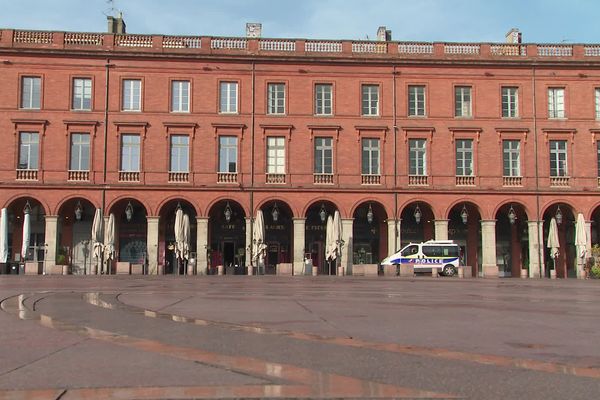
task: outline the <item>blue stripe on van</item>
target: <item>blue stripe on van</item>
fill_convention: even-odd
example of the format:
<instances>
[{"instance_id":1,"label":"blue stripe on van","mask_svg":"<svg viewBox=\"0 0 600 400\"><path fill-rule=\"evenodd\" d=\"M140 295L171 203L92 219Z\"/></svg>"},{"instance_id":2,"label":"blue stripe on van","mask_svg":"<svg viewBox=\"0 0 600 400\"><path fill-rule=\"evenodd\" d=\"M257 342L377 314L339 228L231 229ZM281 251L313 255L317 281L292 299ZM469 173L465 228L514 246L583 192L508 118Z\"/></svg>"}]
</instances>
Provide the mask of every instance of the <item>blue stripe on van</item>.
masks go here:
<instances>
[{"instance_id":1,"label":"blue stripe on van","mask_svg":"<svg viewBox=\"0 0 600 400\"><path fill-rule=\"evenodd\" d=\"M409 264L430 265L445 264L454 262L458 260L458 257L449 257L447 258L403 258L391 259L390 262L392 264Z\"/></svg>"}]
</instances>

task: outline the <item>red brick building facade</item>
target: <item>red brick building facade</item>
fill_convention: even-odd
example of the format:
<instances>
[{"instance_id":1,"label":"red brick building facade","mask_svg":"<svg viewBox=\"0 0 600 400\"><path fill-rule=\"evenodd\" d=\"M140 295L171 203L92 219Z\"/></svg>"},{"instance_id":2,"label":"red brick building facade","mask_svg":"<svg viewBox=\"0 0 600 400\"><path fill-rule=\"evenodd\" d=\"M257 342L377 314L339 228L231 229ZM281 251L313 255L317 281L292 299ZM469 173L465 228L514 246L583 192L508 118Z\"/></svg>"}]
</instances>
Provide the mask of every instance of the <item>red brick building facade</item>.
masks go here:
<instances>
[{"instance_id":1,"label":"red brick building facade","mask_svg":"<svg viewBox=\"0 0 600 400\"><path fill-rule=\"evenodd\" d=\"M289 262L299 274L307 256L325 273L325 219L339 209L342 220L344 243L341 262L349 274L354 264L375 264L407 242L451 238L463 247L465 264L474 266L473 275L518 277L525 268L530 277L548 276L552 265L546 245L550 218L559 215L560 254L555 266L558 277L577 276L574 220L582 212L591 242L598 243L599 199L600 45L475 44L339 41L127 35L1 30L0 41L0 207L8 208L9 260L20 260L24 208L30 213L31 233L26 259L45 260L44 268L69 262L82 272L94 263L90 229L96 208L116 216L116 259L148 266L148 273L174 272L174 211L180 206L191 220L191 244L200 274L219 265L250 265L252 219L262 209L266 227L266 272Z\"/></svg>"}]
</instances>

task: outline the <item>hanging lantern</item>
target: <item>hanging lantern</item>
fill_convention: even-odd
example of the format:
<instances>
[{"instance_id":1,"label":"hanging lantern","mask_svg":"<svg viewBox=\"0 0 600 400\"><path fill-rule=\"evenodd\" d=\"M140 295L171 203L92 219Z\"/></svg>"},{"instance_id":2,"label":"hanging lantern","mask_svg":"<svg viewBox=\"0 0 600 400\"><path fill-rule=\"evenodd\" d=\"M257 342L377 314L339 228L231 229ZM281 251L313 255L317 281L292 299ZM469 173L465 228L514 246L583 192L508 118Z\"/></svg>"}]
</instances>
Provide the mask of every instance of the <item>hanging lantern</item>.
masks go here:
<instances>
[{"instance_id":1,"label":"hanging lantern","mask_svg":"<svg viewBox=\"0 0 600 400\"><path fill-rule=\"evenodd\" d=\"M369 206L366 216L367 220L367 221L370 225L373 222L374 216L371 205L370 203Z\"/></svg>"},{"instance_id":2,"label":"hanging lantern","mask_svg":"<svg viewBox=\"0 0 600 400\"><path fill-rule=\"evenodd\" d=\"M227 201L224 211L224 215L226 222L230 222L232 214L232 211L230 206L228 202Z\"/></svg>"},{"instance_id":3,"label":"hanging lantern","mask_svg":"<svg viewBox=\"0 0 600 400\"><path fill-rule=\"evenodd\" d=\"M511 205L509 210L508 213L508 218L511 225L514 225L516 221L517 218L516 213Z\"/></svg>"},{"instance_id":4,"label":"hanging lantern","mask_svg":"<svg viewBox=\"0 0 600 400\"><path fill-rule=\"evenodd\" d=\"M468 212L466 208L466 204L465 206L464 204L460 214L463 224L465 224L466 225L468 221Z\"/></svg>"},{"instance_id":5,"label":"hanging lantern","mask_svg":"<svg viewBox=\"0 0 600 400\"><path fill-rule=\"evenodd\" d=\"M76 205L74 210L75 218L77 221L81 221L83 213L83 208L79 200Z\"/></svg>"},{"instance_id":6,"label":"hanging lantern","mask_svg":"<svg viewBox=\"0 0 600 400\"><path fill-rule=\"evenodd\" d=\"M25 214L27 214L31 213L32 209L29 203L29 201L26 201L26 203L24 207L23 212Z\"/></svg>"},{"instance_id":7,"label":"hanging lantern","mask_svg":"<svg viewBox=\"0 0 600 400\"><path fill-rule=\"evenodd\" d=\"M560 225L562 223L563 217L562 210L561 212L560 206L557 206L557 208L555 216L557 224Z\"/></svg>"},{"instance_id":8,"label":"hanging lantern","mask_svg":"<svg viewBox=\"0 0 600 400\"><path fill-rule=\"evenodd\" d=\"M130 201L129 201L125 209L125 213L126 219L129 223L132 219L133 215L133 207Z\"/></svg>"},{"instance_id":9,"label":"hanging lantern","mask_svg":"<svg viewBox=\"0 0 600 400\"><path fill-rule=\"evenodd\" d=\"M419 205L417 204L416 209L415 207L414 215L413 213L415 220L416 224L420 224L422 215Z\"/></svg>"},{"instance_id":10,"label":"hanging lantern","mask_svg":"<svg viewBox=\"0 0 600 400\"><path fill-rule=\"evenodd\" d=\"M327 218L327 212L326 212L324 204L322 203L319 213L320 218L322 223L325 223Z\"/></svg>"},{"instance_id":11,"label":"hanging lantern","mask_svg":"<svg viewBox=\"0 0 600 400\"><path fill-rule=\"evenodd\" d=\"M274 205L271 213L273 221L273 222L277 222L280 212L278 208L277 203L274 203Z\"/></svg>"}]
</instances>

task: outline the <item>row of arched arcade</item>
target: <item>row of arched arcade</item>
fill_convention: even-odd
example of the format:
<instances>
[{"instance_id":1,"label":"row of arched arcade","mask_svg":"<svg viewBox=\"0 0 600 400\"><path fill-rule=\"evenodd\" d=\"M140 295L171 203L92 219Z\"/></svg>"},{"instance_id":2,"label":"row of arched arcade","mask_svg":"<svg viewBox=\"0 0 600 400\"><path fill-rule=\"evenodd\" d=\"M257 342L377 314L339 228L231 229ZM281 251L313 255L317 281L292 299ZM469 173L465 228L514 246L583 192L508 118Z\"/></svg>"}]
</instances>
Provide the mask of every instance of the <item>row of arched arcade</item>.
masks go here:
<instances>
[{"instance_id":1,"label":"row of arched arcade","mask_svg":"<svg viewBox=\"0 0 600 400\"><path fill-rule=\"evenodd\" d=\"M530 219L531 211L518 202L508 202L498 207L493 218L484 219L480 208L472 201L457 201L442 214L426 201L413 201L406 204L395 219L382 203L370 199L357 204L351 211L341 210L344 243L341 261L349 274L354 264L377 264L385 257L409 243L433 239L452 240L461 246L462 264L473 266L473 275L516 277L525 269L530 277L548 276L554 268L558 277L576 277L575 222L579 211L563 201L545 206L542 222ZM230 273L245 273L245 267L251 264L251 229L253 217L248 209L237 200L224 198L214 202L202 215L192 202L183 198L173 198L163 203L155 216L150 214L143 202L135 198L121 198L108 206L104 216L106 220L111 213L115 216L115 262L143 264L147 273L180 273L176 259L175 214L179 208L189 217L190 256L195 260L198 273L211 273L219 264L229 268ZM72 266L74 273L91 273L94 260L91 232L97 204L84 197L74 197L64 201L53 216L41 201L31 196L15 198L7 204L8 262L44 262L44 269L51 265L66 264ZM266 252L265 274L275 273L278 264L292 264L296 274L302 271L307 258L322 273L332 272L325 260L326 220L339 208L332 199L313 200L300 214L282 199L271 199L257 205L264 215ZM550 219L558 220L560 250L558 259L550 259L547 241ZM586 215L589 244L600 242L600 206ZM24 214L28 214L29 243L23 252Z\"/></svg>"}]
</instances>

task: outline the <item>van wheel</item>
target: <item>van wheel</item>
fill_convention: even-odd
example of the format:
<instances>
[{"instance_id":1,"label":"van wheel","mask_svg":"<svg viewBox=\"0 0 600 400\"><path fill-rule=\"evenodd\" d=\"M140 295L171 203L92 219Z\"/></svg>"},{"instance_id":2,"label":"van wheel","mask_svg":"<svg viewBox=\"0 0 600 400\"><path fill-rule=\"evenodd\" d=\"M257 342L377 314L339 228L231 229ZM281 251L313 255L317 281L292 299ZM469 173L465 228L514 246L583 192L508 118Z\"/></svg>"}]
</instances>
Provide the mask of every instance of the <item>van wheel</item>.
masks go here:
<instances>
[{"instance_id":1,"label":"van wheel","mask_svg":"<svg viewBox=\"0 0 600 400\"><path fill-rule=\"evenodd\" d=\"M452 277L453 276L456 274L456 269L451 265L445 265L443 269L443 274L446 276Z\"/></svg>"}]
</instances>

